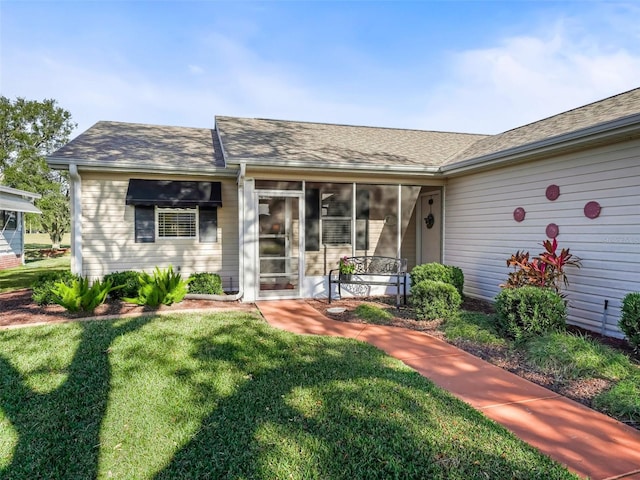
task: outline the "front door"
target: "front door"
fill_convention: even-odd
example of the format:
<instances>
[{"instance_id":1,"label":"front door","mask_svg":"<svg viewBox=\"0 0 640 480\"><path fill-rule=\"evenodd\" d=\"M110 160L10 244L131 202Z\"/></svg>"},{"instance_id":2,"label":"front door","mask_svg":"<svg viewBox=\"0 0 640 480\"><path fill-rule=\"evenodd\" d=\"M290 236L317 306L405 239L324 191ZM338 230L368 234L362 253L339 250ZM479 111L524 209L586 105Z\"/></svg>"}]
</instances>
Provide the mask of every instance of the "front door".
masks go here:
<instances>
[{"instance_id":1,"label":"front door","mask_svg":"<svg viewBox=\"0 0 640 480\"><path fill-rule=\"evenodd\" d=\"M425 192L420 198L420 210L421 214L419 218L420 238L421 249L420 254L419 263L442 262L441 254L442 248L441 244L442 228L442 218L441 195L440 191Z\"/></svg>"},{"instance_id":2,"label":"front door","mask_svg":"<svg viewBox=\"0 0 640 480\"><path fill-rule=\"evenodd\" d=\"M258 198L258 275L259 279L257 297L261 299L270 298L298 298L300 294L302 259L300 253L304 251L300 230L302 223L300 203L303 197L300 193L285 191L264 192L258 191Z\"/></svg>"}]
</instances>

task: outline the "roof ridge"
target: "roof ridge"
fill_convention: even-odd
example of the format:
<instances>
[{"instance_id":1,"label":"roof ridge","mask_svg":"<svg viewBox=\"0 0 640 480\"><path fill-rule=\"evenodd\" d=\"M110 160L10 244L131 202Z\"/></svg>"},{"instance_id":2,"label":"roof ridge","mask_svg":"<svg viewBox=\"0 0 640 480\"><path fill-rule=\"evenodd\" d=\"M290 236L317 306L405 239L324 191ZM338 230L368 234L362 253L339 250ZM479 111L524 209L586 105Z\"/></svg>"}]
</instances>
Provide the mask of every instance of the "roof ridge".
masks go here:
<instances>
[{"instance_id":1,"label":"roof ridge","mask_svg":"<svg viewBox=\"0 0 640 480\"><path fill-rule=\"evenodd\" d=\"M385 130L422 133L436 133L485 137L492 135L489 134L474 133L464 132L459 132L436 130L429 130L413 128L387 127L383 126L363 125L358 125L341 123L321 122L298 120L291 120L267 118L255 117L241 117L225 115L215 115L215 119L221 118L225 118L237 120L255 120L269 122L279 122L295 124L318 125L337 127L360 128L366 129Z\"/></svg>"}]
</instances>

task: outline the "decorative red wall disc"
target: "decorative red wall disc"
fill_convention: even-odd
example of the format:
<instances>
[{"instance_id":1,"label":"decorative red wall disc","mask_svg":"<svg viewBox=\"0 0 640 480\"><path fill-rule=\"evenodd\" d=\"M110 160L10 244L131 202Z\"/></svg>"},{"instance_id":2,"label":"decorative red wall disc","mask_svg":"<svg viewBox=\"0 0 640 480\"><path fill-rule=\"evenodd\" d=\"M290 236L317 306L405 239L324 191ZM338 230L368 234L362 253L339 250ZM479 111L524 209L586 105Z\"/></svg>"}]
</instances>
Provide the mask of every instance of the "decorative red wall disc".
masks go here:
<instances>
[{"instance_id":1,"label":"decorative red wall disc","mask_svg":"<svg viewBox=\"0 0 640 480\"><path fill-rule=\"evenodd\" d=\"M552 239L557 237L559 233L559 228L555 223L551 223L547 225L546 229L546 233L547 237Z\"/></svg>"},{"instance_id":2,"label":"decorative red wall disc","mask_svg":"<svg viewBox=\"0 0 640 480\"><path fill-rule=\"evenodd\" d=\"M601 211L601 207L598 202L594 201L591 201L586 204L584 208L584 212L585 216L591 219L595 219L599 216Z\"/></svg>"},{"instance_id":3,"label":"decorative red wall disc","mask_svg":"<svg viewBox=\"0 0 640 480\"><path fill-rule=\"evenodd\" d=\"M522 222L524 220L526 213L524 209L525 208L519 207L514 210L513 215L514 219L518 222Z\"/></svg>"},{"instance_id":4,"label":"decorative red wall disc","mask_svg":"<svg viewBox=\"0 0 640 480\"><path fill-rule=\"evenodd\" d=\"M546 192L546 198L551 201L555 201L558 198L560 194L560 189L558 185L552 184L547 187Z\"/></svg>"}]
</instances>

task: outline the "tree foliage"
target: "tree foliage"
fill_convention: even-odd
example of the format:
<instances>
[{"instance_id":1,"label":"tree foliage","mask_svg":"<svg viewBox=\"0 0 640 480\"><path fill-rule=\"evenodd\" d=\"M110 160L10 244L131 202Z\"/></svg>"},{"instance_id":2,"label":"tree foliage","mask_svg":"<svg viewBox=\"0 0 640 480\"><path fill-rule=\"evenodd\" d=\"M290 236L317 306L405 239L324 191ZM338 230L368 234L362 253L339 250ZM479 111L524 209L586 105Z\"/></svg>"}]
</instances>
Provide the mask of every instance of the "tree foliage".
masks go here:
<instances>
[{"instance_id":1,"label":"tree foliage","mask_svg":"<svg viewBox=\"0 0 640 480\"><path fill-rule=\"evenodd\" d=\"M54 246L59 245L62 237L70 228L69 193L67 173L52 171L46 163L45 157L68 142L70 134L76 126L71 120L71 114L57 105L54 99L35 101L17 97L16 101L0 95L0 183L11 187L38 193L43 197L35 202L43 212L42 216L34 216L31 221L48 233Z\"/></svg>"}]
</instances>

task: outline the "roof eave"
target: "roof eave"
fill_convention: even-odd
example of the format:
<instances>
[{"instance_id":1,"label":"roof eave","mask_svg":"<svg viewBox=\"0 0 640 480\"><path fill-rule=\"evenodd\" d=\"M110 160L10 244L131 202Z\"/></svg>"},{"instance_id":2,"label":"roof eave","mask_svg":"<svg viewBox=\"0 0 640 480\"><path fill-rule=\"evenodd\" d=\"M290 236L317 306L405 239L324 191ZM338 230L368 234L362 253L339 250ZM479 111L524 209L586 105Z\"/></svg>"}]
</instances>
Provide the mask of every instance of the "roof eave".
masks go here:
<instances>
[{"instance_id":1,"label":"roof eave","mask_svg":"<svg viewBox=\"0 0 640 480\"><path fill-rule=\"evenodd\" d=\"M365 172L372 173L405 175L409 174L430 175L436 176L440 175L440 167L436 166L425 166L385 165L342 163L338 164L322 164L315 162L295 161L279 162L269 161L252 158L235 158L226 160L228 165L235 165L246 164L247 168L265 170L287 170L298 169L313 170L319 172L331 172L340 171L340 173L360 173Z\"/></svg>"},{"instance_id":2,"label":"roof eave","mask_svg":"<svg viewBox=\"0 0 640 480\"><path fill-rule=\"evenodd\" d=\"M185 175L213 175L221 177L225 176L232 177L236 176L236 168L222 167L212 167L204 168L200 167L186 168L182 166L171 167L167 166L148 166L137 164L125 164L121 163L117 165L110 164L98 163L81 159L75 159L55 157L47 157L47 163L51 168L59 170L68 170L70 164L74 164L84 171L130 173Z\"/></svg>"},{"instance_id":3,"label":"roof eave","mask_svg":"<svg viewBox=\"0 0 640 480\"><path fill-rule=\"evenodd\" d=\"M600 124L594 126L520 146L442 166L440 170L445 176L453 176L496 167L509 163L516 163L563 153L640 137L640 113Z\"/></svg>"}]
</instances>

